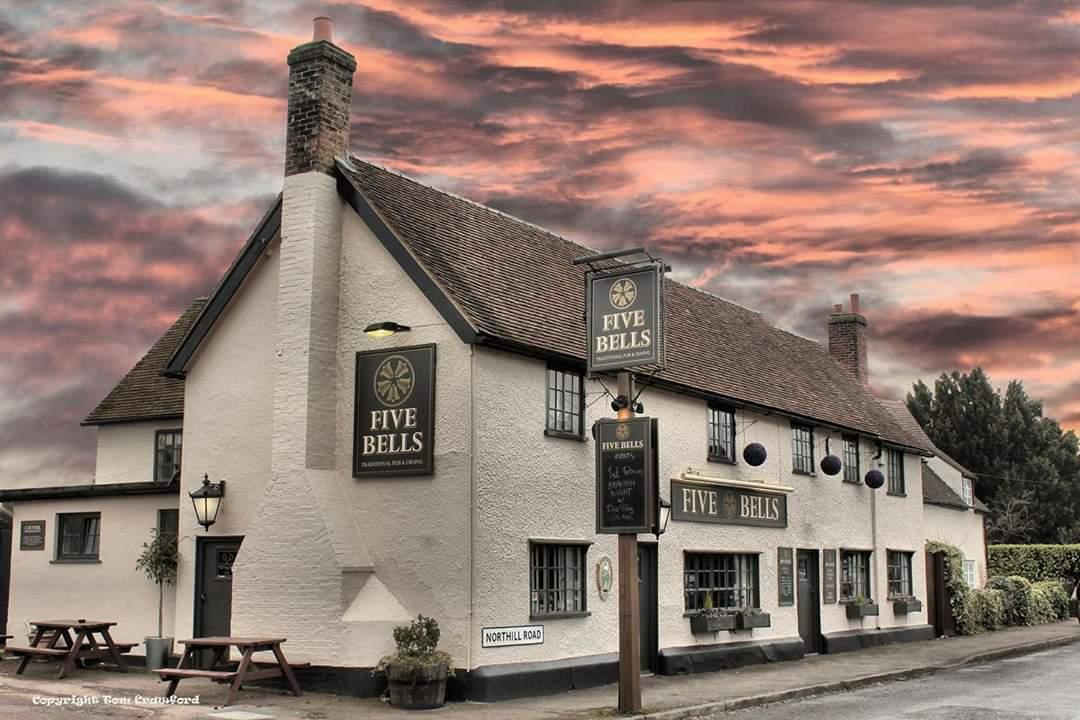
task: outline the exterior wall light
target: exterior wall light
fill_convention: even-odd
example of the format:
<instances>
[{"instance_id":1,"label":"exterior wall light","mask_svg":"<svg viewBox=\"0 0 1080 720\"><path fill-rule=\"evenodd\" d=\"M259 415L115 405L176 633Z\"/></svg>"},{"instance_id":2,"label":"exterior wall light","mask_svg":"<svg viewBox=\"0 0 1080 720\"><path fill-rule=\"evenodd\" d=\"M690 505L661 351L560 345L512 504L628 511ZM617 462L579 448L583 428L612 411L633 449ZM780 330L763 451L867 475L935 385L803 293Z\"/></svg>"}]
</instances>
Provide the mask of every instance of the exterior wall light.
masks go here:
<instances>
[{"instance_id":1,"label":"exterior wall light","mask_svg":"<svg viewBox=\"0 0 1080 720\"><path fill-rule=\"evenodd\" d=\"M391 336L400 332L406 332L412 329L408 326L402 325L392 321L385 321L383 322L373 323L367 326L364 331L368 336L379 338Z\"/></svg>"},{"instance_id":2,"label":"exterior wall light","mask_svg":"<svg viewBox=\"0 0 1080 720\"><path fill-rule=\"evenodd\" d=\"M671 503L662 497L658 497L658 508L657 523L653 530L657 538L665 532L670 518L671 508Z\"/></svg>"},{"instance_id":3,"label":"exterior wall light","mask_svg":"<svg viewBox=\"0 0 1080 720\"><path fill-rule=\"evenodd\" d=\"M225 481L214 483L210 482L206 473L204 477L201 487L189 493L193 503L197 521L201 525L207 530L215 523L220 509L222 500L225 494Z\"/></svg>"}]
</instances>

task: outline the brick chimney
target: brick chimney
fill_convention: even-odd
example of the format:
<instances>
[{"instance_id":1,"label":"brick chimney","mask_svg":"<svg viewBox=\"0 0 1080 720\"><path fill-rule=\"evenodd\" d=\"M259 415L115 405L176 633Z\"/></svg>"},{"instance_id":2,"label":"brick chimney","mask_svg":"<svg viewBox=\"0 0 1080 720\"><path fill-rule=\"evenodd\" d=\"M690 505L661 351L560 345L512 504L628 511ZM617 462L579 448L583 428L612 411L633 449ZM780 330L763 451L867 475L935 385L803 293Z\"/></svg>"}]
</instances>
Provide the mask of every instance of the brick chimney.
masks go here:
<instances>
[{"instance_id":1,"label":"brick chimney","mask_svg":"<svg viewBox=\"0 0 1080 720\"><path fill-rule=\"evenodd\" d=\"M843 366L849 370L863 385L868 385L867 324L866 318L860 312L858 294L850 294L850 309L846 312L842 304L836 304L828 319L829 339L828 345L830 354Z\"/></svg>"},{"instance_id":2,"label":"brick chimney","mask_svg":"<svg viewBox=\"0 0 1080 720\"><path fill-rule=\"evenodd\" d=\"M333 169L335 156L346 156L348 150L351 91L356 62L355 57L333 43L330 18L320 17L314 20L313 40L294 48L289 55L288 111L285 168L285 176L314 171L328 173Z\"/></svg>"}]
</instances>

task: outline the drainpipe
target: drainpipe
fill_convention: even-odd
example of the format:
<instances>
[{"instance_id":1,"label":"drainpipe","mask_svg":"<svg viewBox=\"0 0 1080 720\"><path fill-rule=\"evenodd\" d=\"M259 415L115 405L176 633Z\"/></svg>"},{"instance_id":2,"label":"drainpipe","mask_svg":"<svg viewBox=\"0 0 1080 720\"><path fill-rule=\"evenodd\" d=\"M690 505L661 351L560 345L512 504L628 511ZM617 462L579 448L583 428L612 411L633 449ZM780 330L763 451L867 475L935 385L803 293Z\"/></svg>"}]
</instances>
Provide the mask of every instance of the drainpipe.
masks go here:
<instances>
[{"instance_id":1,"label":"drainpipe","mask_svg":"<svg viewBox=\"0 0 1080 720\"><path fill-rule=\"evenodd\" d=\"M872 583L874 587L875 598L880 608L884 606L884 597L880 592L881 588L880 579L881 573L876 571L880 566L880 557L878 553L877 514L877 502L878 490L871 490L871 524L872 546ZM878 451L873 458L880 468L883 447L879 441ZM880 615L874 616L875 628L880 630L881 624ZM886 562L886 573L888 571Z\"/></svg>"}]
</instances>

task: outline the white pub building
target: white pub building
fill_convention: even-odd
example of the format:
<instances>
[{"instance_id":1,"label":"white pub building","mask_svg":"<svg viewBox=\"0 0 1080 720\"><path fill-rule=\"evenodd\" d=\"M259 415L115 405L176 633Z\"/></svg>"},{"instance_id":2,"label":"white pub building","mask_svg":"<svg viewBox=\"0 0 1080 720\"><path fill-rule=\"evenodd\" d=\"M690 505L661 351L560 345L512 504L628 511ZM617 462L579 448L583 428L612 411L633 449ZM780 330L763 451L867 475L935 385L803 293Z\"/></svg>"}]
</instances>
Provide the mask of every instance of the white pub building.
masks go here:
<instances>
[{"instance_id":1,"label":"white pub building","mask_svg":"<svg viewBox=\"0 0 1080 720\"><path fill-rule=\"evenodd\" d=\"M572 261L595 252L546 230L349 155L349 111L355 59L324 36L291 51L284 187L208 298L197 300L86 419L98 436L97 470L91 484L49 488L12 486L0 492L14 529L7 632L22 636L33 619L73 616L117 620L116 639L135 643L156 632L157 589L134 568L152 527L178 532L180 566L166 603L165 634L177 638L224 634L286 637L288 658L313 664L298 674L305 687L361 695L380 691L369 669L393 647L392 629L421 613L439 620L443 646L460 668L453 695L491 701L614 682L617 662L616 536L597 533L594 422L612 416L613 376L586 373L584 268ZM933 637L926 599L923 466L935 453L926 438L867 389L866 321L855 300L828 316L829 347L777 328L759 313L673 281L664 280L666 369L637 377L643 414L658 420L658 491L673 507L664 535L638 535L642 669L664 674L693 673ZM626 350L651 342L636 325L634 301L622 298L629 311L606 350ZM949 513L968 513L980 527L972 499L932 506L934 539L949 540ZM214 523L200 527L188 496L204 486L223 495ZM731 611L730 628L708 629L696 618L707 607ZM985 574L978 532L965 525L964 547ZM830 476L821 467L827 455L841 463Z\"/></svg>"}]
</instances>

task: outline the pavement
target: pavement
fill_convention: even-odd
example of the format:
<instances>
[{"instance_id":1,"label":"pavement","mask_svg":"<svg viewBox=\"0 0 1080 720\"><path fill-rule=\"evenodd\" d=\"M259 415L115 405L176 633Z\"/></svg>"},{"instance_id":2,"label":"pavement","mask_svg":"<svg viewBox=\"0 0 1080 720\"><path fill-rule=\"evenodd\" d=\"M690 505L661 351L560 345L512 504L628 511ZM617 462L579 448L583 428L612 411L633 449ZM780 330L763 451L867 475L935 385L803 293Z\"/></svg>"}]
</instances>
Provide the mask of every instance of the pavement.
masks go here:
<instances>
[{"instance_id":1,"label":"pavement","mask_svg":"<svg viewBox=\"0 0 1080 720\"><path fill-rule=\"evenodd\" d=\"M1080 642L1080 622L1071 621L978 635L888 646L837 655L814 656L798 661L756 666L736 670L675 677L655 676L642 678L644 713L633 717L654 720L680 720L710 716L722 712L840 692L896 680L909 680L1003 658L1021 656ZM183 680L179 697L199 704L155 705L164 687L154 676L144 672L77 671L66 680L56 681L54 664L32 663L23 677L14 675L15 661L0 661L0 717L10 720L35 720L46 716L135 720L310 720L416 718L418 713L393 708L377 699L362 699L310 693L298 698L268 688L244 689L237 703L224 709L217 706L225 697L225 687L202 680ZM618 691L614 685L547 696L495 703L454 703L421 714L451 719L506 720L579 720L614 717Z\"/></svg>"}]
</instances>

